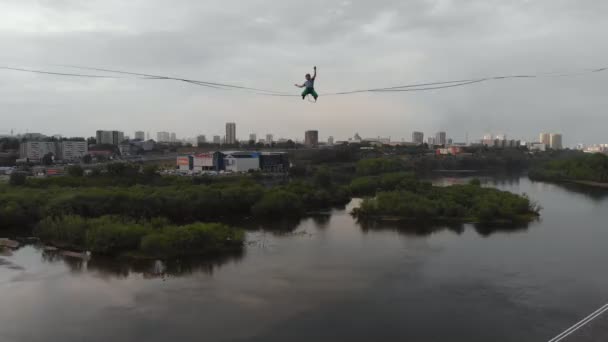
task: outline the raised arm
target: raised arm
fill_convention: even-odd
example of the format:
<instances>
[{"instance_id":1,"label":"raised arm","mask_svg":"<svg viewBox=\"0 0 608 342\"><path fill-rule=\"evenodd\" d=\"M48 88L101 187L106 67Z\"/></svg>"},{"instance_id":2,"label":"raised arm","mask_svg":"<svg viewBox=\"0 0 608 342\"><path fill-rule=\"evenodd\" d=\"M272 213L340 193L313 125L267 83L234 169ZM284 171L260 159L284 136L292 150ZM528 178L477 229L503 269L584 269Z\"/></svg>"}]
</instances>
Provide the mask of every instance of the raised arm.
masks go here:
<instances>
[{"instance_id":1,"label":"raised arm","mask_svg":"<svg viewBox=\"0 0 608 342\"><path fill-rule=\"evenodd\" d=\"M317 74L317 68L318 67L314 66L314 73L312 79L312 80L316 80Z\"/></svg>"}]
</instances>

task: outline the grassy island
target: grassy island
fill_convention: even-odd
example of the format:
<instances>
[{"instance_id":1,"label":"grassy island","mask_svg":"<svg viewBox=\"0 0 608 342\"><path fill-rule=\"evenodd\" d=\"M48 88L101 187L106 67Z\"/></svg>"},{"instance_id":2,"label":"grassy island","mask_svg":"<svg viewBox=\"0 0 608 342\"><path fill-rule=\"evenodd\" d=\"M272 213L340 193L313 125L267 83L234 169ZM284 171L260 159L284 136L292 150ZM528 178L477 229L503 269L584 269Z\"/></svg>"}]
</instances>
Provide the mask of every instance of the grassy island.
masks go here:
<instances>
[{"instance_id":1,"label":"grassy island","mask_svg":"<svg viewBox=\"0 0 608 342\"><path fill-rule=\"evenodd\" d=\"M469 222L492 223L515 223L529 221L537 217L540 209L530 201L528 197L490 188L482 188L476 180L467 185L454 185L446 187L439 187L433 186L429 183L407 179L397 186L395 190L378 192L375 197L363 200L361 206L353 211L354 215L361 219L377 219L381 220L396 219L431 221Z\"/></svg>"}]
</instances>

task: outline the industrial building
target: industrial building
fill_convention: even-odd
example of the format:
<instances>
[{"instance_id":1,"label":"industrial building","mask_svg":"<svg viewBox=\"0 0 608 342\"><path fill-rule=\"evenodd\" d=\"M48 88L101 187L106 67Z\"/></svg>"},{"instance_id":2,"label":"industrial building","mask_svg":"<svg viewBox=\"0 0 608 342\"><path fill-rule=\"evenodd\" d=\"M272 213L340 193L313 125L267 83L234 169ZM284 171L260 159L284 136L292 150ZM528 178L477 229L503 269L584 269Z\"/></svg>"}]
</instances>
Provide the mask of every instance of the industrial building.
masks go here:
<instances>
[{"instance_id":1,"label":"industrial building","mask_svg":"<svg viewBox=\"0 0 608 342\"><path fill-rule=\"evenodd\" d=\"M204 172L205 171L223 171L240 173L245 172L261 170L265 172L287 172L290 166L288 154L284 152L275 152L239 151L221 152L217 151L213 152L200 153L192 155L182 155L177 157L177 168L182 171Z\"/></svg>"},{"instance_id":2,"label":"industrial building","mask_svg":"<svg viewBox=\"0 0 608 342\"><path fill-rule=\"evenodd\" d=\"M226 152L225 154L224 163L225 171L232 172L241 172L256 171L260 169L260 154L257 152Z\"/></svg>"},{"instance_id":3,"label":"industrial building","mask_svg":"<svg viewBox=\"0 0 608 342\"><path fill-rule=\"evenodd\" d=\"M287 172L290 166L288 154L284 152L262 152L260 155L260 168L265 172L271 172L276 173Z\"/></svg>"}]
</instances>

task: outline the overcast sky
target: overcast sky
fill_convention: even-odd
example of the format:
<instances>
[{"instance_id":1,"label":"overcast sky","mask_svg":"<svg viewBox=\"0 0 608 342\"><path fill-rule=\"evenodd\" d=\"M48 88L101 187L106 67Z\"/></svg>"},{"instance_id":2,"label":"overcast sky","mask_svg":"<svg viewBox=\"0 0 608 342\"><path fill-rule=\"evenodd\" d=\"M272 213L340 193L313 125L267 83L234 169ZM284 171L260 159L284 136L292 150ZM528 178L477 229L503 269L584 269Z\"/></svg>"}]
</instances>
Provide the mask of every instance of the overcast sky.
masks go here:
<instances>
[{"instance_id":1,"label":"overcast sky","mask_svg":"<svg viewBox=\"0 0 608 342\"><path fill-rule=\"evenodd\" d=\"M0 70L0 135L12 130L91 137L97 129L118 129L133 137L134 130L176 132L178 137L223 134L225 121L236 121L238 138L247 138L250 132L303 139L305 129L318 129L322 140L332 135L341 140L358 132L365 137L381 136L409 140L414 129L430 134L443 129L456 141L464 141L467 132L472 141L485 133L505 133L511 138L537 139L539 131L562 132L566 144L608 142L606 133L608 125L608 72L572 77L495 81L456 88L410 93L374 93L323 97L326 92L506 74L580 70L608 66L608 0L477 0L463 1L435 0L245 0L96 0L0 0L0 65L72 72L55 65L81 65L183 77L300 93L292 84L301 83L314 64L320 69L316 87L321 96L316 105L295 97L268 97L237 91L221 91L173 81L125 79L83 79Z\"/></svg>"}]
</instances>

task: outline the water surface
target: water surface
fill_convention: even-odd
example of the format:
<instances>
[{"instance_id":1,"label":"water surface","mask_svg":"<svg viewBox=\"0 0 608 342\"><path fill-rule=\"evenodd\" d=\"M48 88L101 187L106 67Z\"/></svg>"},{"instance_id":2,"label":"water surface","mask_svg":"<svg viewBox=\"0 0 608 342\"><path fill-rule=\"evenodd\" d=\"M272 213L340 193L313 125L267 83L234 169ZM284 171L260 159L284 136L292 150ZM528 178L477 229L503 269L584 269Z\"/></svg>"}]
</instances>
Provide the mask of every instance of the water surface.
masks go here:
<instances>
[{"instance_id":1,"label":"water surface","mask_svg":"<svg viewBox=\"0 0 608 342\"><path fill-rule=\"evenodd\" d=\"M212 260L191 260L171 263L149 262L133 264L95 257L87 262L46 252L35 246L26 246L14 251L11 256L0 256L0 341L14 342L45 341L452 341L547 341L608 301L608 247L608 191L531 182L525 178L484 179L485 185L528 195L543 207L541 220L525 226L506 228L502 227L463 225L436 227L394 225L359 225L348 213L356 201L347 208L303 220L287 233L260 230L248 232L248 244L243 253ZM607 341L608 326L601 319L564 341ZM440 178L435 183L446 184L465 182L463 178Z\"/></svg>"}]
</instances>

